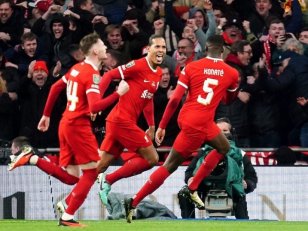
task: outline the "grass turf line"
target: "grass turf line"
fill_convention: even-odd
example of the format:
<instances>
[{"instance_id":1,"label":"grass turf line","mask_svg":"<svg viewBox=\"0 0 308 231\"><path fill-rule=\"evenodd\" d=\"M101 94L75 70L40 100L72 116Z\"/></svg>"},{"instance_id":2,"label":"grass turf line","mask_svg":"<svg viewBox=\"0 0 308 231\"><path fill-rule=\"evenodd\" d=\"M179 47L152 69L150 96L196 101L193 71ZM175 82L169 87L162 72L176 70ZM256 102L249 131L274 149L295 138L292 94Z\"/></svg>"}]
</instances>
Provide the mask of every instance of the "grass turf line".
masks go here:
<instances>
[{"instance_id":1,"label":"grass turf line","mask_svg":"<svg viewBox=\"0 0 308 231\"><path fill-rule=\"evenodd\" d=\"M200 220L164 220L160 221L156 220L134 220L130 225L123 220L104 220L102 221L82 221L80 222L88 226L84 228L76 228L85 231L96 231L100 230L111 231L181 231L192 231L196 230L213 231L255 231L296 231L308 231L308 222L295 222L273 221L229 221L221 220L223 221ZM65 229L72 229L67 227L61 227L57 226L57 221L41 221L19 220L0 220L0 231L57 231Z\"/></svg>"}]
</instances>

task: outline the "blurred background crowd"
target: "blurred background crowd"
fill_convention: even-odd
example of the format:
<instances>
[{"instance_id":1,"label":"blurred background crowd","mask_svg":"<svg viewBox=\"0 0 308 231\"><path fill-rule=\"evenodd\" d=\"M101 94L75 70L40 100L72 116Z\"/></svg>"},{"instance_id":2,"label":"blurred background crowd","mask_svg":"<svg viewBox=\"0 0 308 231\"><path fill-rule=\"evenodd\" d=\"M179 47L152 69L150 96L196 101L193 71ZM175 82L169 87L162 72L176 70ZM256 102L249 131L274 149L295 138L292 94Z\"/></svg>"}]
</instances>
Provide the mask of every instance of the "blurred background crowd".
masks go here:
<instances>
[{"instance_id":1,"label":"blurred background crowd","mask_svg":"<svg viewBox=\"0 0 308 231\"><path fill-rule=\"evenodd\" d=\"M207 49L205 43L208 37L214 34L221 34L225 42L223 59L238 70L241 78L238 98L230 105L221 104L217 109L216 118L227 117L232 122L234 139L239 147L247 148L293 146L308 147L308 0L179 0L175 1L161 0L28 0L0 0L0 140L10 141L17 136L26 136L35 148L58 147L57 127L66 103L65 91L53 111L49 132L43 133L37 130L37 125L42 113L51 85L76 63L82 61L84 57L78 45L81 38L90 33L95 32L99 34L108 48L108 57L102 65L101 74L131 60L140 58L147 53L148 38L153 34L164 34L167 46L167 55L162 66L163 72L162 79L154 99L156 125L158 124L175 86L181 70L190 62L206 56ZM167 128L164 146L171 146L176 135L179 131L176 120L181 104ZM98 115L92 126L99 143L104 138L104 120L111 108ZM117 83L112 83L105 95L113 92ZM140 117L139 126L146 128L145 119Z\"/></svg>"}]
</instances>

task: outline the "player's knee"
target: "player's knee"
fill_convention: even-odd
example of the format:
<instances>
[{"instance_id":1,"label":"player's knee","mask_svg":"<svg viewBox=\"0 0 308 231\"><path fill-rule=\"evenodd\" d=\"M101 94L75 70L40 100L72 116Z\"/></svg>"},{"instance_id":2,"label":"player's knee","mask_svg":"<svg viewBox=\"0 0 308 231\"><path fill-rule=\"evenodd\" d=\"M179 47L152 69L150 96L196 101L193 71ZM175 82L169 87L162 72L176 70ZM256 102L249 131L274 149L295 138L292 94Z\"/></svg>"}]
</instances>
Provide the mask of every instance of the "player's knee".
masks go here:
<instances>
[{"instance_id":1,"label":"player's knee","mask_svg":"<svg viewBox=\"0 0 308 231\"><path fill-rule=\"evenodd\" d=\"M217 150L220 154L225 155L229 152L230 148L230 147L229 143L227 143L225 144L220 146Z\"/></svg>"},{"instance_id":2,"label":"player's knee","mask_svg":"<svg viewBox=\"0 0 308 231\"><path fill-rule=\"evenodd\" d=\"M151 167L156 166L154 165L158 165L157 164L159 160L159 159L158 155L156 155L154 156L149 159L148 160L149 163Z\"/></svg>"}]
</instances>

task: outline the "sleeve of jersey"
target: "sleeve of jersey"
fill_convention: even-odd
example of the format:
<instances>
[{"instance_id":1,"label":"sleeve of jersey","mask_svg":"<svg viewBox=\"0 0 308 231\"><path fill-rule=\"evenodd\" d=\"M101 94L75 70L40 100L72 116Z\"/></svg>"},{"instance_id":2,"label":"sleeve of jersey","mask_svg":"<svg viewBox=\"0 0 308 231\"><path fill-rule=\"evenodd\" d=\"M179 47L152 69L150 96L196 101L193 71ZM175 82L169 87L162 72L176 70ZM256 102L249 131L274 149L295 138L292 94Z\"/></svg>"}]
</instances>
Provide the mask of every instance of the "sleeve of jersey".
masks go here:
<instances>
[{"instance_id":1,"label":"sleeve of jersey","mask_svg":"<svg viewBox=\"0 0 308 231\"><path fill-rule=\"evenodd\" d=\"M92 93L88 93L87 96L89 104L89 109L91 113L97 113L104 110L112 104L119 98L119 94L116 92L113 93L105 98L101 98L101 95L96 93L90 92Z\"/></svg>"},{"instance_id":2,"label":"sleeve of jersey","mask_svg":"<svg viewBox=\"0 0 308 231\"><path fill-rule=\"evenodd\" d=\"M65 76L63 76L63 77L53 84L50 90L45 106L44 110L43 115L50 117L52 110L57 99L62 90L66 88L66 81L67 83Z\"/></svg>"},{"instance_id":3,"label":"sleeve of jersey","mask_svg":"<svg viewBox=\"0 0 308 231\"><path fill-rule=\"evenodd\" d=\"M102 78L99 84L99 87L101 95L103 96L110 83L113 79L119 79L120 77L120 76L119 72L117 68L113 69L103 74Z\"/></svg>"},{"instance_id":4,"label":"sleeve of jersey","mask_svg":"<svg viewBox=\"0 0 308 231\"><path fill-rule=\"evenodd\" d=\"M143 111L144 116L147 122L148 126L155 126L154 119L154 106L153 97L151 101L149 101L149 102L146 106Z\"/></svg>"},{"instance_id":5,"label":"sleeve of jersey","mask_svg":"<svg viewBox=\"0 0 308 231\"><path fill-rule=\"evenodd\" d=\"M102 98L112 79L119 79L120 75L118 69L116 68L104 74L99 84L99 89L101 89L97 92L93 91L88 93L87 96L89 104L89 108L90 112L95 113L105 110L106 108L112 104L119 98L119 93L115 92L105 98Z\"/></svg>"},{"instance_id":6,"label":"sleeve of jersey","mask_svg":"<svg viewBox=\"0 0 308 231\"><path fill-rule=\"evenodd\" d=\"M235 79L236 79L232 85L228 88L226 93L223 99L222 98L222 102L228 105L229 104L233 102L237 97L239 90L239 76L237 72Z\"/></svg>"},{"instance_id":7,"label":"sleeve of jersey","mask_svg":"<svg viewBox=\"0 0 308 231\"><path fill-rule=\"evenodd\" d=\"M174 92L169 101L165 110L162 118L159 125L160 128L165 129L170 120L178 106L187 88L187 86L186 85L182 85L178 80L178 84Z\"/></svg>"}]
</instances>

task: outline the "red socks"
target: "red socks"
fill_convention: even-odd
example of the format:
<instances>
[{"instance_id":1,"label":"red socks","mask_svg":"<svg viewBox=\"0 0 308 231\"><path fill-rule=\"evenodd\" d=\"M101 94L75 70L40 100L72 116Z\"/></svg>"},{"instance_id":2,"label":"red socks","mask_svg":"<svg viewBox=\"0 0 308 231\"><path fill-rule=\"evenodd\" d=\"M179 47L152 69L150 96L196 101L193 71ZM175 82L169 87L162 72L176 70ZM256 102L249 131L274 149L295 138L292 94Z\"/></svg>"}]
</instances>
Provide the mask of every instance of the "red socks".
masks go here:
<instances>
[{"instance_id":1,"label":"red socks","mask_svg":"<svg viewBox=\"0 0 308 231\"><path fill-rule=\"evenodd\" d=\"M204 158L203 162L200 166L196 173L191 182L188 186L191 191L196 191L201 181L205 178L210 175L210 174L221 160L223 160L225 156L224 155L217 152L218 151L214 149Z\"/></svg>"},{"instance_id":2,"label":"red socks","mask_svg":"<svg viewBox=\"0 0 308 231\"><path fill-rule=\"evenodd\" d=\"M79 180L79 178L75 176L71 175L66 171L57 165L42 158L38 158L38 160L36 166L46 173L58 179L62 182L69 185L73 185L77 183Z\"/></svg>"},{"instance_id":3,"label":"red socks","mask_svg":"<svg viewBox=\"0 0 308 231\"><path fill-rule=\"evenodd\" d=\"M133 157L135 158L129 160L124 163L124 165L112 173L111 174L107 174L105 179L107 183L108 183L111 185L115 182L123 178L126 178L131 176L136 175L151 168L150 163L149 165L148 161L141 157Z\"/></svg>"},{"instance_id":4,"label":"red socks","mask_svg":"<svg viewBox=\"0 0 308 231\"><path fill-rule=\"evenodd\" d=\"M162 185L167 177L169 177L170 173L168 171L164 166L160 166L157 170L152 173L147 181L144 185L134 197L133 200L132 205L134 208L139 204L141 200L145 198L145 197L153 192Z\"/></svg>"},{"instance_id":5,"label":"red socks","mask_svg":"<svg viewBox=\"0 0 308 231\"><path fill-rule=\"evenodd\" d=\"M70 199L66 198L66 202L69 202L66 211L67 214L74 215L75 213L83 203L87 196L92 186L96 180L98 175L96 171L96 169L88 169L86 170L82 170L84 174L80 177L79 181L73 189L71 193L69 194L69 198Z\"/></svg>"}]
</instances>

